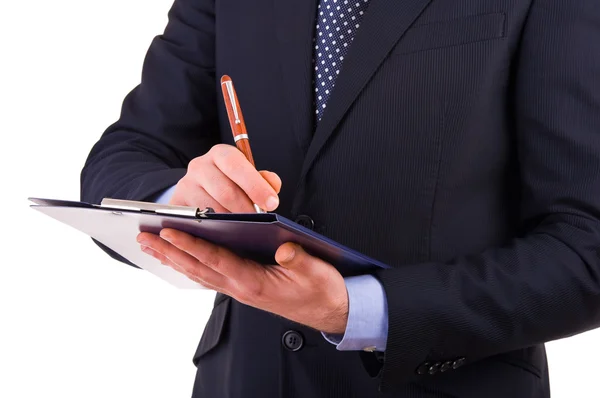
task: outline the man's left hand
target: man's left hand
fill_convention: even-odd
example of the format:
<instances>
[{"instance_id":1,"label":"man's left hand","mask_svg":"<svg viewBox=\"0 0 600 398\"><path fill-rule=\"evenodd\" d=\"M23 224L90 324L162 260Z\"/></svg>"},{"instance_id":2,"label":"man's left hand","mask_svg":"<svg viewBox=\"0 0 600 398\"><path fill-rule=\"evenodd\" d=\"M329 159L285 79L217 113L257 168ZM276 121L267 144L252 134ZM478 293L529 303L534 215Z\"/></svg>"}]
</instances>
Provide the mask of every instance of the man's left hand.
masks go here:
<instances>
[{"instance_id":1,"label":"man's left hand","mask_svg":"<svg viewBox=\"0 0 600 398\"><path fill-rule=\"evenodd\" d=\"M330 264L309 255L298 244L286 243L280 246L275 255L275 260L281 266L265 266L239 257L226 249L177 230L163 229L159 236L149 233L139 233L138 239L143 251L160 260L162 264L169 266L182 273L192 280L206 287L225 294L244 304L273 313L323 332L333 334L341 334L345 332L348 316L348 298L344 280L340 273Z\"/></svg>"}]
</instances>

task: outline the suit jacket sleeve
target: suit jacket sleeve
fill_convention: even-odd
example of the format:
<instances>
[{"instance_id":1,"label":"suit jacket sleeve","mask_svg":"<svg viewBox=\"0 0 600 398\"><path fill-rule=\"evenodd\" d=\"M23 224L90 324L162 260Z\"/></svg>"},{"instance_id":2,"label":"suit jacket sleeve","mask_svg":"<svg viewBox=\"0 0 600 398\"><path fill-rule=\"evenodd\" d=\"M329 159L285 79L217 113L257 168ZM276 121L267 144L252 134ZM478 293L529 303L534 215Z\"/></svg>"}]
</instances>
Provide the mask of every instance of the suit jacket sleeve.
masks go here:
<instances>
[{"instance_id":1,"label":"suit jacket sleeve","mask_svg":"<svg viewBox=\"0 0 600 398\"><path fill-rule=\"evenodd\" d=\"M497 354L569 336L600 326L600 7L593 1L534 0L525 26L515 67L513 112L519 169L522 233L504 247L492 248L479 254L456 258L448 263L432 263L409 265L402 268L378 271L377 276L384 286L388 300L389 332L381 376L381 387L385 392L408 380L435 376L417 374L416 370L424 361L437 362L465 358L466 365Z\"/></svg>"},{"instance_id":2,"label":"suit jacket sleeve","mask_svg":"<svg viewBox=\"0 0 600 398\"><path fill-rule=\"evenodd\" d=\"M177 183L185 174L189 161L206 152L218 141L215 66L214 0L176 0L169 13L169 21L163 34L153 40L144 61L141 83L124 98L120 119L106 130L90 152L81 174L81 200L90 203L98 203L105 197L134 200L146 200L163 190ZM123 261L121 257L103 247L113 257Z\"/></svg>"}]
</instances>

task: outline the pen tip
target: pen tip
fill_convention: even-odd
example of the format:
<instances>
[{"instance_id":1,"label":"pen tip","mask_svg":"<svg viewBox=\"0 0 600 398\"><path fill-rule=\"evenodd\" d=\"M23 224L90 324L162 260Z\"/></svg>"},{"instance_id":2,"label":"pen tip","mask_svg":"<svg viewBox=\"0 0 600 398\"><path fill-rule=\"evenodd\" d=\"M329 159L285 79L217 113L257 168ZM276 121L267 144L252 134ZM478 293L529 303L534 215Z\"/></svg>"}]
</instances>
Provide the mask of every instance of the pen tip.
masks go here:
<instances>
[{"instance_id":1,"label":"pen tip","mask_svg":"<svg viewBox=\"0 0 600 398\"><path fill-rule=\"evenodd\" d=\"M231 81L231 78L227 75L223 75L221 79L221 84L225 83L226 82Z\"/></svg>"}]
</instances>

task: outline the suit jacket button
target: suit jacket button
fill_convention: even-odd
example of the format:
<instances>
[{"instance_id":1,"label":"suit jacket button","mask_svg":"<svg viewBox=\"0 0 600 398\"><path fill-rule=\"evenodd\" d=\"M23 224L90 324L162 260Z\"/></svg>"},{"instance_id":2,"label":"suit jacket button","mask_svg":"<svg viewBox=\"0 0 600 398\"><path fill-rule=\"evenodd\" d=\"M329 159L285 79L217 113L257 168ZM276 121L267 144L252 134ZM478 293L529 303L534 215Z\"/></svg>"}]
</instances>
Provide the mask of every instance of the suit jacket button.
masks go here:
<instances>
[{"instance_id":1,"label":"suit jacket button","mask_svg":"<svg viewBox=\"0 0 600 398\"><path fill-rule=\"evenodd\" d=\"M313 219L306 215L299 215L295 220L296 223L308 229L313 230L315 225Z\"/></svg>"},{"instance_id":2,"label":"suit jacket button","mask_svg":"<svg viewBox=\"0 0 600 398\"><path fill-rule=\"evenodd\" d=\"M422 364L417 368L416 373L419 375L423 375L427 374L429 369L432 363L426 362Z\"/></svg>"},{"instance_id":3,"label":"suit jacket button","mask_svg":"<svg viewBox=\"0 0 600 398\"><path fill-rule=\"evenodd\" d=\"M437 362L429 367L428 372L431 375L433 375L437 373L440 369L440 367L442 364L441 362Z\"/></svg>"},{"instance_id":4,"label":"suit jacket button","mask_svg":"<svg viewBox=\"0 0 600 398\"><path fill-rule=\"evenodd\" d=\"M285 348L289 350L294 352L300 350L303 346L304 339L300 333L292 330L285 332L282 338L282 343Z\"/></svg>"},{"instance_id":5,"label":"suit jacket button","mask_svg":"<svg viewBox=\"0 0 600 398\"><path fill-rule=\"evenodd\" d=\"M446 361L448 362L444 362L440 368L440 370L442 373L447 371L451 369L452 369L453 361Z\"/></svg>"},{"instance_id":6,"label":"suit jacket button","mask_svg":"<svg viewBox=\"0 0 600 398\"><path fill-rule=\"evenodd\" d=\"M454 369L456 369L464 365L466 361L467 360L463 357L458 359L457 359L453 362L452 367Z\"/></svg>"}]
</instances>

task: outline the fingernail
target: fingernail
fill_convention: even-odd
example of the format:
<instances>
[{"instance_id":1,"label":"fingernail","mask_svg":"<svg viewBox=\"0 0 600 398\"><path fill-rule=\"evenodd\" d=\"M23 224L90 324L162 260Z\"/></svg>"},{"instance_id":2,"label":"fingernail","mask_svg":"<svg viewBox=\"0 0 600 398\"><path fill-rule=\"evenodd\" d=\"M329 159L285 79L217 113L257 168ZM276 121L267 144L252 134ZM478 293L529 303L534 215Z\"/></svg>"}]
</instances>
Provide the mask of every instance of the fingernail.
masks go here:
<instances>
[{"instance_id":1,"label":"fingernail","mask_svg":"<svg viewBox=\"0 0 600 398\"><path fill-rule=\"evenodd\" d=\"M288 250L287 249L288 253L286 255L285 253L284 259L280 262L285 263L290 262L295 256L296 252L294 248L290 246Z\"/></svg>"},{"instance_id":2,"label":"fingernail","mask_svg":"<svg viewBox=\"0 0 600 398\"><path fill-rule=\"evenodd\" d=\"M169 242L171 242L172 238L172 236L168 233L161 231L160 233L160 237L165 240Z\"/></svg>"},{"instance_id":3,"label":"fingernail","mask_svg":"<svg viewBox=\"0 0 600 398\"><path fill-rule=\"evenodd\" d=\"M147 246L149 242L142 237L140 237L138 236L136 240L138 240L136 241L142 245Z\"/></svg>"},{"instance_id":4,"label":"fingernail","mask_svg":"<svg viewBox=\"0 0 600 398\"><path fill-rule=\"evenodd\" d=\"M144 253L152 255L153 254L153 250L146 246L141 246L141 249Z\"/></svg>"},{"instance_id":5,"label":"fingernail","mask_svg":"<svg viewBox=\"0 0 600 398\"><path fill-rule=\"evenodd\" d=\"M271 196L267 199L266 204L267 210L271 210L270 211L274 210L278 207L279 203L279 201L278 197L274 196Z\"/></svg>"}]
</instances>

